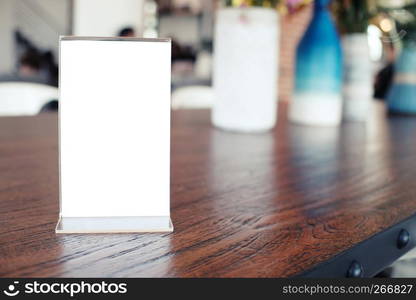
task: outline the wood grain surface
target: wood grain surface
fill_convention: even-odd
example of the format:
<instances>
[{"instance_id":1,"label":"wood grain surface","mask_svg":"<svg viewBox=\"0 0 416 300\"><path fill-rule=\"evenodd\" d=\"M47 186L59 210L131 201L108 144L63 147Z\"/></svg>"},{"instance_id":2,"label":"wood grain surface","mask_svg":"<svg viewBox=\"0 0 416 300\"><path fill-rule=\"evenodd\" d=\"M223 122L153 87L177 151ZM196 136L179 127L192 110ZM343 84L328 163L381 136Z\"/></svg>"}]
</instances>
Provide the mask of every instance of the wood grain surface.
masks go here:
<instances>
[{"instance_id":1,"label":"wood grain surface","mask_svg":"<svg viewBox=\"0 0 416 300\"><path fill-rule=\"evenodd\" d=\"M172 143L171 190L172 218L176 230L169 234L143 234L55 235L54 230L58 216L58 148L56 115L43 115L34 117L0 118L0 277L234 277L283 277L292 276L309 269L402 220L416 212L416 118L387 118L380 104L368 125L350 123L338 128L311 128L293 125L286 121L286 107L281 104L278 125L275 131L262 134L240 134L221 131L211 127L209 110L177 111L173 113Z\"/></svg>"}]
</instances>

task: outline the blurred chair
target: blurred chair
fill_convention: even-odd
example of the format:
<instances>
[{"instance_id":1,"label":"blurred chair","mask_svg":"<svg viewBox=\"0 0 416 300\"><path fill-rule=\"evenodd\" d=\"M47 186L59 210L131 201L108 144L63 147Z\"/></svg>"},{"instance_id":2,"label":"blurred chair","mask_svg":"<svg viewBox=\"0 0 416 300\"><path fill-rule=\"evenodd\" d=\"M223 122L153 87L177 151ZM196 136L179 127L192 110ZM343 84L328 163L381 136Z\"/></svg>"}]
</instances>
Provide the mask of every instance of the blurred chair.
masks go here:
<instances>
[{"instance_id":1,"label":"blurred chair","mask_svg":"<svg viewBox=\"0 0 416 300\"><path fill-rule=\"evenodd\" d=\"M44 108L46 104L54 100L56 101L59 97L59 93L58 88L43 84L23 82L0 82L0 116L36 115Z\"/></svg>"},{"instance_id":2,"label":"blurred chair","mask_svg":"<svg viewBox=\"0 0 416 300\"><path fill-rule=\"evenodd\" d=\"M202 109L211 108L213 104L213 91L212 87L204 86L191 86L187 87L177 88L172 94L172 109Z\"/></svg>"}]
</instances>

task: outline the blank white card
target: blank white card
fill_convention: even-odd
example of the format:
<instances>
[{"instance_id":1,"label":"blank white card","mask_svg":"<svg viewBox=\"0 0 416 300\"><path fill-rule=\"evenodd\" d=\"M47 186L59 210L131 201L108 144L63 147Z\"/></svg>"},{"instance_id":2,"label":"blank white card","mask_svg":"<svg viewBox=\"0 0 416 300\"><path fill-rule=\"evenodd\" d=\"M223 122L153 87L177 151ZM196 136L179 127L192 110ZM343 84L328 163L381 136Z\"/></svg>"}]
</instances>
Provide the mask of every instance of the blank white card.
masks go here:
<instances>
[{"instance_id":1,"label":"blank white card","mask_svg":"<svg viewBox=\"0 0 416 300\"><path fill-rule=\"evenodd\" d=\"M60 43L60 199L61 209L57 232L128 232L151 231L171 231L170 212L170 106L171 44L168 39L100 38L62 37Z\"/></svg>"}]
</instances>

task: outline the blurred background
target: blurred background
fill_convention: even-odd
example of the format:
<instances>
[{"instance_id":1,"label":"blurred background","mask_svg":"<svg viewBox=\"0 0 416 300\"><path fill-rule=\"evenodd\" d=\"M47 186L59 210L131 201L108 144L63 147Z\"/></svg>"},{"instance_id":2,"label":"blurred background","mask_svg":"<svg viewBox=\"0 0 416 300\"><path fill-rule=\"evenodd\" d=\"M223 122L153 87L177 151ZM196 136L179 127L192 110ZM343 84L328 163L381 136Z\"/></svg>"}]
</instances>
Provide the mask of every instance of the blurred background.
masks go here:
<instances>
[{"instance_id":1,"label":"blurred background","mask_svg":"<svg viewBox=\"0 0 416 300\"><path fill-rule=\"evenodd\" d=\"M0 83L9 82L20 82L39 83L54 87L58 87L58 37L62 35L105 36L171 37L173 41L172 48L172 90L178 98L186 98L195 93L202 99L196 106L209 107L213 101L211 91L213 68L214 30L216 13L221 7L228 6L240 7L249 6L277 7L280 18L278 23L280 38L278 47L279 55L278 97L279 101L291 101L294 84L294 68L296 56L296 48L310 21L313 10L312 0L265 1L173 0L125 0L121 1L105 0L0 0ZM370 55L372 66L371 70L376 86L375 97L380 98L384 97L392 75L392 64L400 47L400 39L395 40L394 36L398 34L394 21L389 15L378 9L369 19L367 29ZM406 14L403 7L413 1L399 0L372 0L370 6L394 7L397 14ZM12 105L8 96L8 101L0 101L0 114L12 113L6 105ZM39 93L52 97L57 90L47 89ZM9 95L14 93L12 88L6 87ZM383 42L383 38L392 38L392 42ZM376 83L376 78L381 74L381 78Z\"/></svg>"}]
</instances>

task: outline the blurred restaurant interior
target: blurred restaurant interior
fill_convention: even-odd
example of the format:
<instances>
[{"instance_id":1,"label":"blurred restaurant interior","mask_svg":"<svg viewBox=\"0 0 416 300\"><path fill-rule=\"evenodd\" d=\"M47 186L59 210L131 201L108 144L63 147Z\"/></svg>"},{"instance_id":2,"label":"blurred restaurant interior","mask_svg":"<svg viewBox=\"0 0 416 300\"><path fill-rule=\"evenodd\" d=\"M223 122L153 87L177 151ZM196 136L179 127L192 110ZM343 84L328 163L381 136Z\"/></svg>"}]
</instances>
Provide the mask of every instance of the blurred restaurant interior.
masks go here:
<instances>
[{"instance_id":1,"label":"blurred restaurant interior","mask_svg":"<svg viewBox=\"0 0 416 300\"><path fill-rule=\"evenodd\" d=\"M0 116L29 116L58 111L59 102L59 36L172 38L172 62L171 85L173 110L213 109L212 123L217 127L235 132L261 133L275 127L277 121L276 108L288 105L287 116L293 123L311 126L335 127L345 121L363 123L371 120L373 107L381 107L392 114L416 116L416 1L408 0L316 0L226 0L0 0ZM390 269L387 276L416 276L416 265L406 264L406 268ZM319 144L319 135L306 148Z\"/></svg>"},{"instance_id":2,"label":"blurred restaurant interior","mask_svg":"<svg viewBox=\"0 0 416 300\"><path fill-rule=\"evenodd\" d=\"M214 29L216 10L225 5L240 7L252 5L270 7L276 4L280 17L278 24L280 35L278 50L279 54L278 101L291 101L294 85L294 72L296 48L309 23L313 9L310 0L276 1L248 1L240 0L226 1L214 0L210 1L194 0L125 0L119 3L109 0L1 0L0 37L1 43L0 82L20 81L42 83L54 87L58 87L58 44L59 36L66 35L91 36L133 36L150 38L159 37L170 37L172 41L172 90L179 99L177 104L174 100L172 106L182 105L180 100L195 93L201 97L199 103L189 104L204 107L211 107L212 101L211 89L206 88L212 86ZM370 0L367 9L372 15L368 19L367 33L373 80L376 98L384 98L387 88L385 82L390 82L392 77L392 64L401 48L400 39L395 38L402 33L395 24L394 16L404 19L414 17L412 10L402 8L412 2L408 0ZM385 13L390 8L392 13Z\"/></svg>"},{"instance_id":3,"label":"blurred restaurant interior","mask_svg":"<svg viewBox=\"0 0 416 300\"><path fill-rule=\"evenodd\" d=\"M173 103L174 108L181 106L182 101L189 102L185 106L211 107L213 100L211 88L214 65L213 54L215 15L218 9L224 6L243 7L247 6L266 7L276 6L280 17L278 24L280 36L278 50L279 54L277 67L279 71L277 87L279 101L291 101L294 87L294 73L296 58L296 48L310 21L313 9L310 0L276 1L254 1L234 0L226 1L214 0L210 1L192 0L126 0L119 3L109 0L58 0L1 0L0 37L1 43L0 82L20 81L46 84L52 87L58 87L58 38L63 35L94 36L133 36L150 38L159 37L170 37L172 41L172 90L174 94ZM365 8L359 7L372 16L365 16L366 27L371 65L372 82L375 87L374 96L383 100L393 76L392 64L401 48L401 39L397 38L404 31L397 26L395 16L400 21L412 22L414 10L411 0L368 0ZM342 14L337 14L338 28L342 33ZM336 11L341 1L333 1L332 10ZM200 100L188 101L196 93ZM54 90L47 91L53 95ZM349 17L344 15L346 22Z\"/></svg>"}]
</instances>

